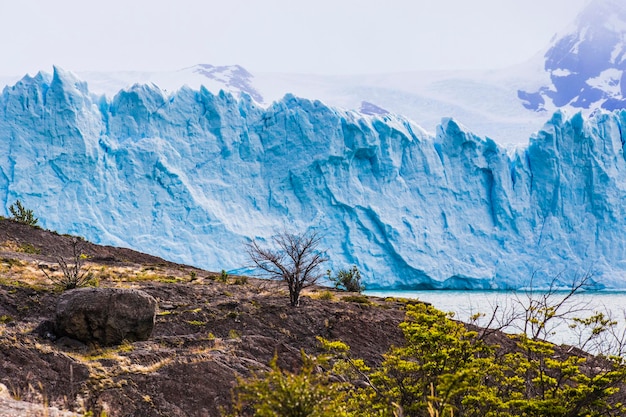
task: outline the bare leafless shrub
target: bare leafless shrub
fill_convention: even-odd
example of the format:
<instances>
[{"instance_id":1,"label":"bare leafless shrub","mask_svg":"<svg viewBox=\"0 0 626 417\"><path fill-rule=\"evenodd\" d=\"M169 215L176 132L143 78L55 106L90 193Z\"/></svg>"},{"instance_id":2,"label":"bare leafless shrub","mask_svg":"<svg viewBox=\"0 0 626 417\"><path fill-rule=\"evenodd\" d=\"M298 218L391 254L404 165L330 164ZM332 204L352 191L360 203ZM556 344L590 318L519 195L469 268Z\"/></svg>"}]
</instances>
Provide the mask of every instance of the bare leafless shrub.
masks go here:
<instances>
[{"instance_id":1,"label":"bare leafless shrub","mask_svg":"<svg viewBox=\"0 0 626 417\"><path fill-rule=\"evenodd\" d=\"M63 275L49 273L45 265L39 265L40 269L46 276L50 280L56 285L63 290L68 290L86 286L92 279L94 275L90 272L90 268L86 268L85 265L87 258L83 251L85 245L85 241L78 237L73 237L71 242L72 250L72 256L69 261L61 256L56 258L59 267Z\"/></svg>"}]
</instances>

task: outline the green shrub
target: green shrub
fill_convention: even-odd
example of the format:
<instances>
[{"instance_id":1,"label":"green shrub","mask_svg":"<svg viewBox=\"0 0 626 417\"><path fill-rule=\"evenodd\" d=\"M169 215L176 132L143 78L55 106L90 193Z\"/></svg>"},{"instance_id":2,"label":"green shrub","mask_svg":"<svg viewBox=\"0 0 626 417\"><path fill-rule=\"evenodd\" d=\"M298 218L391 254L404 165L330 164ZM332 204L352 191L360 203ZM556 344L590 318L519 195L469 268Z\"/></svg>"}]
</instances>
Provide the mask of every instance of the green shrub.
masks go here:
<instances>
[{"instance_id":1,"label":"green shrub","mask_svg":"<svg viewBox=\"0 0 626 417\"><path fill-rule=\"evenodd\" d=\"M12 215L10 219L19 223L31 226L36 226L38 222L38 218L34 217L33 210L27 209L23 206L19 199L9 207L9 211Z\"/></svg>"},{"instance_id":2,"label":"green shrub","mask_svg":"<svg viewBox=\"0 0 626 417\"><path fill-rule=\"evenodd\" d=\"M622 357L602 357L603 366L597 369L590 368L585 357L559 352L556 345L524 335L509 336L514 343L504 351L486 344L478 332L469 330L463 324L453 321L450 316L428 305L407 305L407 319L401 325L406 342L405 346L394 348L386 355L382 367L371 376L371 380L388 401L399 404L406 416L421 415L428 409L440 416L530 416L538 417L555 416L600 416L611 410L617 415L623 415L624 409L616 396L626 377L626 363Z\"/></svg>"},{"instance_id":3,"label":"green shrub","mask_svg":"<svg viewBox=\"0 0 626 417\"><path fill-rule=\"evenodd\" d=\"M18 253L19 252L30 254L39 254L41 253L41 249L37 248L31 244L27 243L25 244L21 244L18 249Z\"/></svg>"},{"instance_id":4,"label":"green shrub","mask_svg":"<svg viewBox=\"0 0 626 417\"><path fill-rule=\"evenodd\" d=\"M217 279L218 281L223 283L227 283L229 279L229 274L223 269Z\"/></svg>"},{"instance_id":5,"label":"green shrub","mask_svg":"<svg viewBox=\"0 0 626 417\"><path fill-rule=\"evenodd\" d=\"M406 305L406 319L400 326L406 341L401 347L391 347L380 366L371 370L361 359L351 357L349 346L340 341L332 341L317 337L325 353L314 359L304 357L304 364L298 373L281 371L273 360L270 371L239 382L235 398L235 416L336 416L477 417L502 417L621 416L626 415L622 391L626 377L626 360L621 357L579 355L547 342L522 335L500 335L507 340L506 348L487 344L479 333L452 319L450 315L425 304ZM577 322L587 325L600 323L599 332L610 331L612 324L595 317Z\"/></svg>"},{"instance_id":6,"label":"green shrub","mask_svg":"<svg viewBox=\"0 0 626 417\"><path fill-rule=\"evenodd\" d=\"M323 291L318 294L318 298L321 300L327 300L327 301L335 299L334 298L334 294L330 291L326 290L324 291Z\"/></svg>"},{"instance_id":7,"label":"green shrub","mask_svg":"<svg viewBox=\"0 0 626 417\"><path fill-rule=\"evenodd\" d=\"M371 304L371 303L368 297L364 295L348 295L350 296L345 296L341 298L344 301L357 303L364 304Z\"/></svg>"},{"instance_id":8,"label":"green shrub","mask_svg":"<svg viewBox=\"0 0 626 417\"><path fill-rule=\"evenodd\" d=\"M186 322L191 325L194 326L205 326L206 324L206 322L197 320L187 320Z\"/></svg>"},{"instance_id":9,"label":"green shrub","mask_svg":"<svg viewBox=\"0 0 626 417\"><path fill-rule=\"evenodd\" d=\"M246 276L236 276L234 280L233 284L238 285L246 285L248 282L248 277Z\"/></svg>"},{"instance_id":10,"label":"green shrub","mask_svg":"<svg viewBox=\"0 0 626 417\"><path fill-rule=\"evenodd\" d=\"M287 417L338 417L352 415L346 413L345 405L342 400L346 396L339 384L330 383L328 374L316 372L317 364L303 353L303 365L298 373L293 373L278 368L276 356L270 364L270 371L265 373L259 373L247 380L240 380L235 392L235 401L233 412L230 416Z\"/></svg>"},{"instance_id":11,"label":"green shrub","mask_svg":"<svg viewBox=\"0 0 626 417\"><path fill-rule=\"evenodd\" d=\"M349 270L340 270L335 277L332 277L330 270L327 273L329 280L334 283L335 288L339 289L343 289L350 292L356 292L360 293L365 290L365 286L361 282L361 276L360 272L356 266L354 266Z\"/></svg>"}]
</instances>

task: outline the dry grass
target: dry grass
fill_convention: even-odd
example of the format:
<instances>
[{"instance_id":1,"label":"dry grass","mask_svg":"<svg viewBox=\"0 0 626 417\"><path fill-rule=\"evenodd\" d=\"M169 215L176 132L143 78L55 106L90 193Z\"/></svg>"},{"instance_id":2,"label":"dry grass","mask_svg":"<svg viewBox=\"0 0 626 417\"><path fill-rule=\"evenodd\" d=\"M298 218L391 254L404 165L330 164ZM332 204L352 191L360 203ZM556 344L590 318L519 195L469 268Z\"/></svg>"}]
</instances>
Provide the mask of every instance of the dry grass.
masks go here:
<instances>
[{"instance_id":1,"label":"dry grass","mask_svg":"<svg viewBox=\"0 0 626 417\"><path fill-rule=\"evenodd\" d=\"M305 294L312 299L315 299L331 301L336 299L335 295L332 291L328 290L314 290L316 291L311 291Z\"/></svg>"},{"instance_id":2,"label":"dry grass","mask_svg":"<svg viewBox=\"0 0 626 417\"><path fill-rule=\"evenodd\" d=\"M86 262L83 268L90 269L93 277L88 285L99 286L102 281L116 286L125 287L129 284L145 282L178 283L189 282L192 276L186 271L168 270L158 267L142 267L137 265L121 266L107 266ZM0 261L0 284L15 287L25 287L37 290L55 290L55 284L41 271L41 265L48 269L50 275L54 276L58 273L56 264L52 262L43 263L6 257L2 257ZM195 278L195 283L202 283L202 279ZM6 250L6 241L4 245Z\"/></svg>"},{"instance_id":3,"label":"dry grass","mask_svg":"<svg viewBox=\"0 0 626 417\"><path fill-rule=\"evenodd\" d=\"M19 252L20 246L18 243L12 240L6 240L8 241L1 242L0 245L0 251L11 252Z\"/></svg>"},{"instance_id":4,"label":"dry grass","mask_svg":"<svg viewBox=\"0 0 626 417\"><path fill-rule=\"evenodd\" d=\"M129 366L121 368L126 372L137 374L150 374L158 372L162 368L173 363L174 359L175 358L169 357L157 360L145 365L139 364L132 364Z\"/></svg>"}]
</instances>

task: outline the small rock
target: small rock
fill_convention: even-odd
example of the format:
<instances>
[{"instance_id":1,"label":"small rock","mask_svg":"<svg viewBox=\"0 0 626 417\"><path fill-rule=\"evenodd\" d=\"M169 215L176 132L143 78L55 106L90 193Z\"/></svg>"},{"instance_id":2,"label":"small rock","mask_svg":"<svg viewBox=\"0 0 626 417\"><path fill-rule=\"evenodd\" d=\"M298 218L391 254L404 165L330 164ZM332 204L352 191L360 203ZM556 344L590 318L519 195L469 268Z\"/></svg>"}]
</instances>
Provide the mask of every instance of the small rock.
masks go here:
<instances>
[{"instance_id":1,"label":"small rock","mask_svg":"<svg viewBox=\"0 0 626 417\"><path fill-rule=\"evenodd\" d=\"M11 398L10 392L6 386L6 385L0 383L0 398Z\"/></svg>"},{"instance_id":2,"label":"small rock","mask_svg":"<svg viewBox=\"0 0 626 417\"><path fill-rule=\"evenodd\" d=\"M38 326L31 332L43 338L48 340L55 341L57 337L56 336L55 322L51 320L45 320L38 325Z\"/></svg>"},{"instance_id":3,"label":"small rock","mask_svg":"<svg viewBox=\"0 0 626 417\"><path fill-rule=\"evenodd\" d=\"M80 341L66 336L63 336L56 340L56 345L61 348L74 350L75 351L82 351L88 349L87 345Z\"/></svg>"},{"instance_id":4,"label":"small rock","mask_svg":"<svg viewBox=\"0 0 626 417\"><path fill-rule=\"evenodd\" d=\"M132 289L106 288L80 288L65 292L59 299L57 304L55 325L57 336L67 336L85 343L93 342L106 346L120 344L124 339L131 342L149 339L154 326L157 302L153 297L143 291Z\"/></svg>"}]
</instances>

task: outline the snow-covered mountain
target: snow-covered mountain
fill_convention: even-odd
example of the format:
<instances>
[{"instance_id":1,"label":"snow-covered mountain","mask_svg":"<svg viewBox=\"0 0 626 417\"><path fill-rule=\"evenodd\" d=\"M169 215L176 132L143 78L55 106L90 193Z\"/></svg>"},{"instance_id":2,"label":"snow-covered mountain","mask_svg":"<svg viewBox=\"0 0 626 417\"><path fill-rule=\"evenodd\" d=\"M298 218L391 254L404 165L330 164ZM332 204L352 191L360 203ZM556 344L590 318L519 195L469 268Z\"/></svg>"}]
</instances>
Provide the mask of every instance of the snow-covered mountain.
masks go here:
<instances>
[{"instance_id":1,"label":"snow-covered mountain","mask_svg":"<svg viewBox=\"0 0 626 417\"><path fill-rule=\"evenodd\" d=\"M626 112L601 113L586 121L580 114L569 118L558 112L525 148L510 153L491 140L478 138L452 119L445 119L433 136L405 118L389 114L368 115L332 108L320 102L288 96L264 109L246 95L240 100L225 92L215 95L204 88L165 93L153 85L134 85L109 99L91 93L84 82L57 68L52 77L43 74L23 79L0 95L0 200L0 215L19 197L40 216L44 227L85 236L92 241L126 246L215 270L242 268L248 263L241 247L250 238L267 239L284 228L297 231L313 228L322 231L333 269L358 265L370 287L421 288L509 288L527 285L532 275L537 286L557 277L570 278L562 271L593 271L597 287L625 288L626 218L626 164L623 147Z\"/></svg>"},{"instance_id":2,"label":"snow-covered mountain","mask_svg":"<svg viewBox=\"0 0 626 417\"><path fill-rule=\"evenodd\" d=\"M200 64L195 66L176 71L148 72L127 71L115 72L91 72L77 73L81 78L88 82L90 90L94 93L107 95L111 97L115 96L118 92L135 84L154 84L165 92L174 92L185 86L196 89L202 86L213 92L217 93L221 90L231 93L237 97L242 93L247 94L258 103L265 104L265 99L253 85L253 75L242 67L237 65L229 66L215 66L208 64Z\"/></svg>"},{"instance_id":3,"label":"snow-covered mountain","mask_svg":"<svg viewBox=\"0 0 626 417\"><path fill-rule=\"evenodd\" d=\"M586 110L600 108L611 110L626 108L626 3L620 0L595 0L584 9L567 31L556 37L543 56L544 69L550 76L549 80L534 91L519 90L519 97L524 101L527 108L533 110L567 107Z\"/></svg>"}]
</instances>

